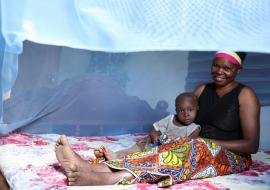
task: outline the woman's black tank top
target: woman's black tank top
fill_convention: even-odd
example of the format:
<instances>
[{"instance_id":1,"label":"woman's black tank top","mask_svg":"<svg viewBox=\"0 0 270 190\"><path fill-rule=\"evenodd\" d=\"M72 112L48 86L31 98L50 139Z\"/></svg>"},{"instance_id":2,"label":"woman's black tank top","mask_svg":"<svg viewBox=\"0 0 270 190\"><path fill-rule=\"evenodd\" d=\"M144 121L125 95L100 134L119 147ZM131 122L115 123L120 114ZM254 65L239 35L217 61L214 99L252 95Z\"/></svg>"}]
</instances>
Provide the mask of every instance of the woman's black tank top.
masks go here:
<instances>
[{"instance_id":1,"label":"woman's black tank top","mask_svg":"<svg viewBox=\"0 0 270 190\"><path fill-rule=\"evenodd\" d=\"M231 91L223 96L219 97L215 89L214 83L211 83L206 85L206 86L199 98L199 109L197 117L195 122L201 126L200 136L206 138L224 140L229 140L242 139L241 125L240 121L239 108L239 104L238 97L241 90L244 86L243 84L240 84Z\"/></svg>"}]
</instances>

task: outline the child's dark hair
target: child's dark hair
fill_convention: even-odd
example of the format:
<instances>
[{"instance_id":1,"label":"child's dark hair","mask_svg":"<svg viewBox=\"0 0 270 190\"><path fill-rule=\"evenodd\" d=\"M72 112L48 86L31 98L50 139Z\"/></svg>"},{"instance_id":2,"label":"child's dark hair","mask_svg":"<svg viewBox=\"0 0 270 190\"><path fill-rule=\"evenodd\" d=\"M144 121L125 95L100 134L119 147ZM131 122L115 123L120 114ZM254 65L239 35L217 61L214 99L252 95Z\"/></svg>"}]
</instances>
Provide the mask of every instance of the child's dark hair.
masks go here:
<instances>
[{"instance_id":1,"label":"child's dark hair","mask_svg":"<svg viewBox=\"0 0 270 190\"><path fill-rule=\"evenodd\" d=\"M193 98L194 102L196 102L197 105L198 103L198 102L197 98L195 94L190 92L185 92L180 94L176 97L175 102L175 107L177 108L178 101L179 103L180 101L183 97L189 97Z\"/></svg>"}]
</instances>

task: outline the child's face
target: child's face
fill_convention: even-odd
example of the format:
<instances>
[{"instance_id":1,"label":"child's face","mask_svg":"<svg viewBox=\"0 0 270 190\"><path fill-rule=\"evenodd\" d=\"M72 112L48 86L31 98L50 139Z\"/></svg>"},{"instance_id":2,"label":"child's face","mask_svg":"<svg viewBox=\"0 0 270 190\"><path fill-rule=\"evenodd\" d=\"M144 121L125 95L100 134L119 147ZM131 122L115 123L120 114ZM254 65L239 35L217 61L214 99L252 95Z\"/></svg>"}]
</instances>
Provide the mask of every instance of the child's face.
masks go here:
<instances>
[{"instance_id":1,"label":"child's face","mask_svg":"<svg viewBox=\"0 0 270 190\"><path fill-rule=\"evenodd\" d=\"M179 102L177 103L176 110L176 115L179 121L183 123L181 124L187 125L192 124L195 119L197 112L198 108L196 100L191 97L186 96L182 98L181 98Z\"/></svg>"}]
</instances>

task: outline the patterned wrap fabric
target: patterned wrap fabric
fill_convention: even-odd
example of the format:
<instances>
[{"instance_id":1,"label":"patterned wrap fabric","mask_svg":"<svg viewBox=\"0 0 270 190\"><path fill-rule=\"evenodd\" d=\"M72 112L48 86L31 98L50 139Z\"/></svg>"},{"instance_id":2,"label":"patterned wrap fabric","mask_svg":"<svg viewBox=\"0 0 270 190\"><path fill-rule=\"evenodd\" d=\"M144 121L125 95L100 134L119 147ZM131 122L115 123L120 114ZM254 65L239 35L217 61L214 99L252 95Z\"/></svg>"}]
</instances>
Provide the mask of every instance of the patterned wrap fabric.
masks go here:
<instances>
[{"instance_id":1,"label":"patterned wrap fabric","mask_svg":"<svg viewBox=\"0 0 270 190\"><path fill-rule=\"evenodd\" d=\"M135 180L131 181L124 180L119 184L144 183L158 183L158 187L166 187L191 179L199 179L218 176L226 175L241 172L247 170L252 163L251 157L246 155L246 157L237 155L218 145L207 139L200 138L194 139L188 142L183 140L176 141L172 143L158 146L140 152L136 152L125 156L124 160L115 160L103 162L112 168L122 170L127 170L135 176Z\"/></svg>"}]
</instances>

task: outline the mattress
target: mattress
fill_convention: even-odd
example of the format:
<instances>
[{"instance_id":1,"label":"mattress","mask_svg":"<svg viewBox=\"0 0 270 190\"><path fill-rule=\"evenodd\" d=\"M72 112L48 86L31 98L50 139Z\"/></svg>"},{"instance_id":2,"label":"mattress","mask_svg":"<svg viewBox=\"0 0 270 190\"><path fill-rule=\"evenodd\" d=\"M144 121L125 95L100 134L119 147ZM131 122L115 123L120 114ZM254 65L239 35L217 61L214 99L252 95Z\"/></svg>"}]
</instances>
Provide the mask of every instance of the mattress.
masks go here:
<instances>
[{"instance_id":1,"label":"mattress","mask_svg":"<svg viewBox=\"0 0 270 190\"><path fill-rule=\"evenodd\" d=\"M0 169L10 188L14 190L37 190L44 189L48 190L55 189L59 190L74 189L133 189L158 189L157 184L143 184L123 185L76 187L67 186L67 180L57 161L54 150L54 146L59 134L41 134L15 133L10 133L9 135L0 138ZM253 162L251 169L242 173L197 180L190 180L170 187L170 189L208 189L212 190L221 189L266 189L270 190L270 151L262 150L252 156ZM130 147L140 139L146 135L144 134L125 134L127 135L109 136L97 136L81 137L69 136L68 138L73 150L83 157L84 160L94 159L93 149L105 144L111 149L115 151Z\"/></svg>"}]
</instances>

